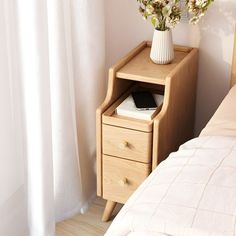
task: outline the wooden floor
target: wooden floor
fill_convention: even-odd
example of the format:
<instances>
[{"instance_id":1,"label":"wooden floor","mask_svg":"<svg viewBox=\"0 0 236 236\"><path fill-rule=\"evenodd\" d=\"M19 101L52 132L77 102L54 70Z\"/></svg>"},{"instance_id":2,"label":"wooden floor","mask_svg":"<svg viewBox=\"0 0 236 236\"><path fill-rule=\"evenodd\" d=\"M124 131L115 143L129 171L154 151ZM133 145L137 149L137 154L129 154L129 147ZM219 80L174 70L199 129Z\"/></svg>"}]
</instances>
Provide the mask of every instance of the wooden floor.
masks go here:
<instances>
[{"instance_id":1,"label":"wooden floor","mask_svg":"<svg viewBox=\"0 0 236 236\"><path fill-rule=\"evenodd\" d=\"M97 197L89 209L85 214L81 215L81 214L77 215L73 218L59 223L56 226L56 236L100 236L104 235L104 234L111 223L111 221L106 223L102 222L101 219L103 213L104 207L106 202L102 199ZM114 211L115 216L120 209L122 205L118 205Z\"/></svg>"}]
</instances>

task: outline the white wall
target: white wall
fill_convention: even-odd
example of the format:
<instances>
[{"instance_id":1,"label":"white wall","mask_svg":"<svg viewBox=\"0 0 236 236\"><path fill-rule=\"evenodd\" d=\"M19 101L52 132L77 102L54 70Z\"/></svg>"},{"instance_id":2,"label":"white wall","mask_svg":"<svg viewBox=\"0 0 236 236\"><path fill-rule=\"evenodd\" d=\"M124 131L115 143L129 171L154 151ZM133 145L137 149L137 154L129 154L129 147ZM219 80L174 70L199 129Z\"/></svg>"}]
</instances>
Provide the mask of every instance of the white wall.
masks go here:
<instances>
[{"instance_id":1,"label":"white wall","mask_svg":"<svg viewBox=\"0 0 236 236\"><path fill-rule=\"evenodd\" d=\"M235 0L216 0L198 26L190 26L185 23L179 24L173 31L174 43L184 45L194 46L200 48L199 65L198 88L197 94L196 125L196 135L202 129L214 112L227 92L229 88L230 72L233 42L234 25L236 21L236 4ZM106 4L106 50L107 68L111 65L118 59L131 49L144 40L151 40L153 29L151 24L143 20L137 9L138 5L136 0L105 0Z\"/></svg>"}]
</instances>

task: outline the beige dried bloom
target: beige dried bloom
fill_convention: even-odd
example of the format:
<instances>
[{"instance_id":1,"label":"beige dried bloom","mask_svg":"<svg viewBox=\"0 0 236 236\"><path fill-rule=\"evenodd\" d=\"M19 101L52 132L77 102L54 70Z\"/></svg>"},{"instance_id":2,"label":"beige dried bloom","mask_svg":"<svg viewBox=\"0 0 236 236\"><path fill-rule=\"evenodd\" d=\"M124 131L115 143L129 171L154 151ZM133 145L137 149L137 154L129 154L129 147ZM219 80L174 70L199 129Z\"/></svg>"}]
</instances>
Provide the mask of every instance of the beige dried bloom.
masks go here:
<instances>
[{"instance_id":1,"label":"beige dried bloom","mask_svg":"<svg viewBox=\"0 0 236 236\"><path fill-rule=\"evenodd\" d=\"M190 13L192 16L190 20L190 23L195 24L197 24L201 18L201 17L205 15L205 13L207 10L209 6L214 0L187 0L186 2L187 8Z\"/></svg>"},{"instance_id":2,"label":"beige dried bloom","mask_svg":"<svg viewBox=\"0 0 236 236\"><path fill-rule=\"evenodd\" d=\"M153 25L157 30L164 31L174 27L178 24L181 18L180 0L136 0L140 3L139 10L144 19L150 19ZM192 16L189 23L196 24L205 13L210 5L214 0L186 0L186 7L188 11Z\"/></svg>"}]
</instances>

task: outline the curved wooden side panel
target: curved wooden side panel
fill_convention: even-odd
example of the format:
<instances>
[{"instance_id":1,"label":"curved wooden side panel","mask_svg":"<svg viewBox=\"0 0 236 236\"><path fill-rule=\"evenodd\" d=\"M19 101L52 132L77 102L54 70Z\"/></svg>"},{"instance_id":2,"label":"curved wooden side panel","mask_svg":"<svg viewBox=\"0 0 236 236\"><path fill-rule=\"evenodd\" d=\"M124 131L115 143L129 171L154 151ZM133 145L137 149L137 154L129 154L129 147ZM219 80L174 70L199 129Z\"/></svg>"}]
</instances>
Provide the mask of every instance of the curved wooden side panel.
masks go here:
<instances>
[{"instance_id":1,"label":"curved wooden side panel","mask_svg":"<svg viewBox=\"0 0 236 236\"><path fill-rule=\"evenodd\" d=\"M139 45L123 58L109 70L109 78L108 83L107 94L105 100L101 106L97 109L96 114L96 131L97 163L97 194L98 196L102 196L102 115L108 107L118 99L133 83L133 81L117 79L116 76L116 72L122 67L136 55L145 48L147 43L143 42Z\"/></svg>"},{"instance_id":2,"label":"curved wooden side panel","mask_svg":"<svg viewBox=\"0 0 236 236\"><path fill-rule=\"evenodd\" d=\"M107 94L106 98L102 105L97 109L96 114L96 140L97 146L96 144L97 150L97 194L98 196L102 196L102 115L110 105L116 101L132 84L132 81L124 80L119 80L115 79L115 73L112 72L114 71L110 71L109 78L109 80Z\"/></svg>"},{"instance_id":3,"label":"curved wooden side panel","mask_svg":"<svg viewBox=\"0 0 236 236\"><path fill-rule=\"evenodd\" d=\"M196 88L197 75L198 67L198 49L193 49L186 57L169 75L166 82L164 102L162 110L159 115L155 118L154 122L153 135L153 169L162 161L168 156L170 152L176 151L181 144L193 137L195 110Z\"/></svg>"},{"instance_id":4,"label":"curved wooden side panel","mask_svg":"<svg viewBox=\"0 0 236 236\"><path fill-rule=\"evenodd\" d=\"M233 53L232 66L232 70L231 74L232 72L231 81L231 87L236 84L236 26L235 28L235 33L234 46Z\"/></svg>"}]
</instances>

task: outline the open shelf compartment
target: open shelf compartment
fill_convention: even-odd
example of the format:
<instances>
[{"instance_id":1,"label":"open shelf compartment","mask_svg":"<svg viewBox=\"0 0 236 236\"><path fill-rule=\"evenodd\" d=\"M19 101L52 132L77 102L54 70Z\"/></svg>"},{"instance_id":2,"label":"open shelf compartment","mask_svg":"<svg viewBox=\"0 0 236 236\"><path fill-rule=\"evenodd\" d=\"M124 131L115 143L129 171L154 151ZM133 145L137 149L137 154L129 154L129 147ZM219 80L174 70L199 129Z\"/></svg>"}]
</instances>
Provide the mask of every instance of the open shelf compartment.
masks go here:
<instances>
[{"instance_id":1,"label":"open shelf compartment","mask_svg":"<svg viewBox=\"0 0 236 236\"><path fill-rule=\"evenodd\" d=\"M103 114L102 116L102 120L104 124L110 125L132 129L141 131L146 132L152 132L153 126L153 120L159 113L161 111L162 105L158 106L155 112L154 118L151 120L145 120L139 119L123 116L116 114L116 108L134 91L142 90L146 90L157 94L164 95L164 86L157 85L153 85L141 82L137 82L117 99Z\"/></svg>"}]
</instances>

